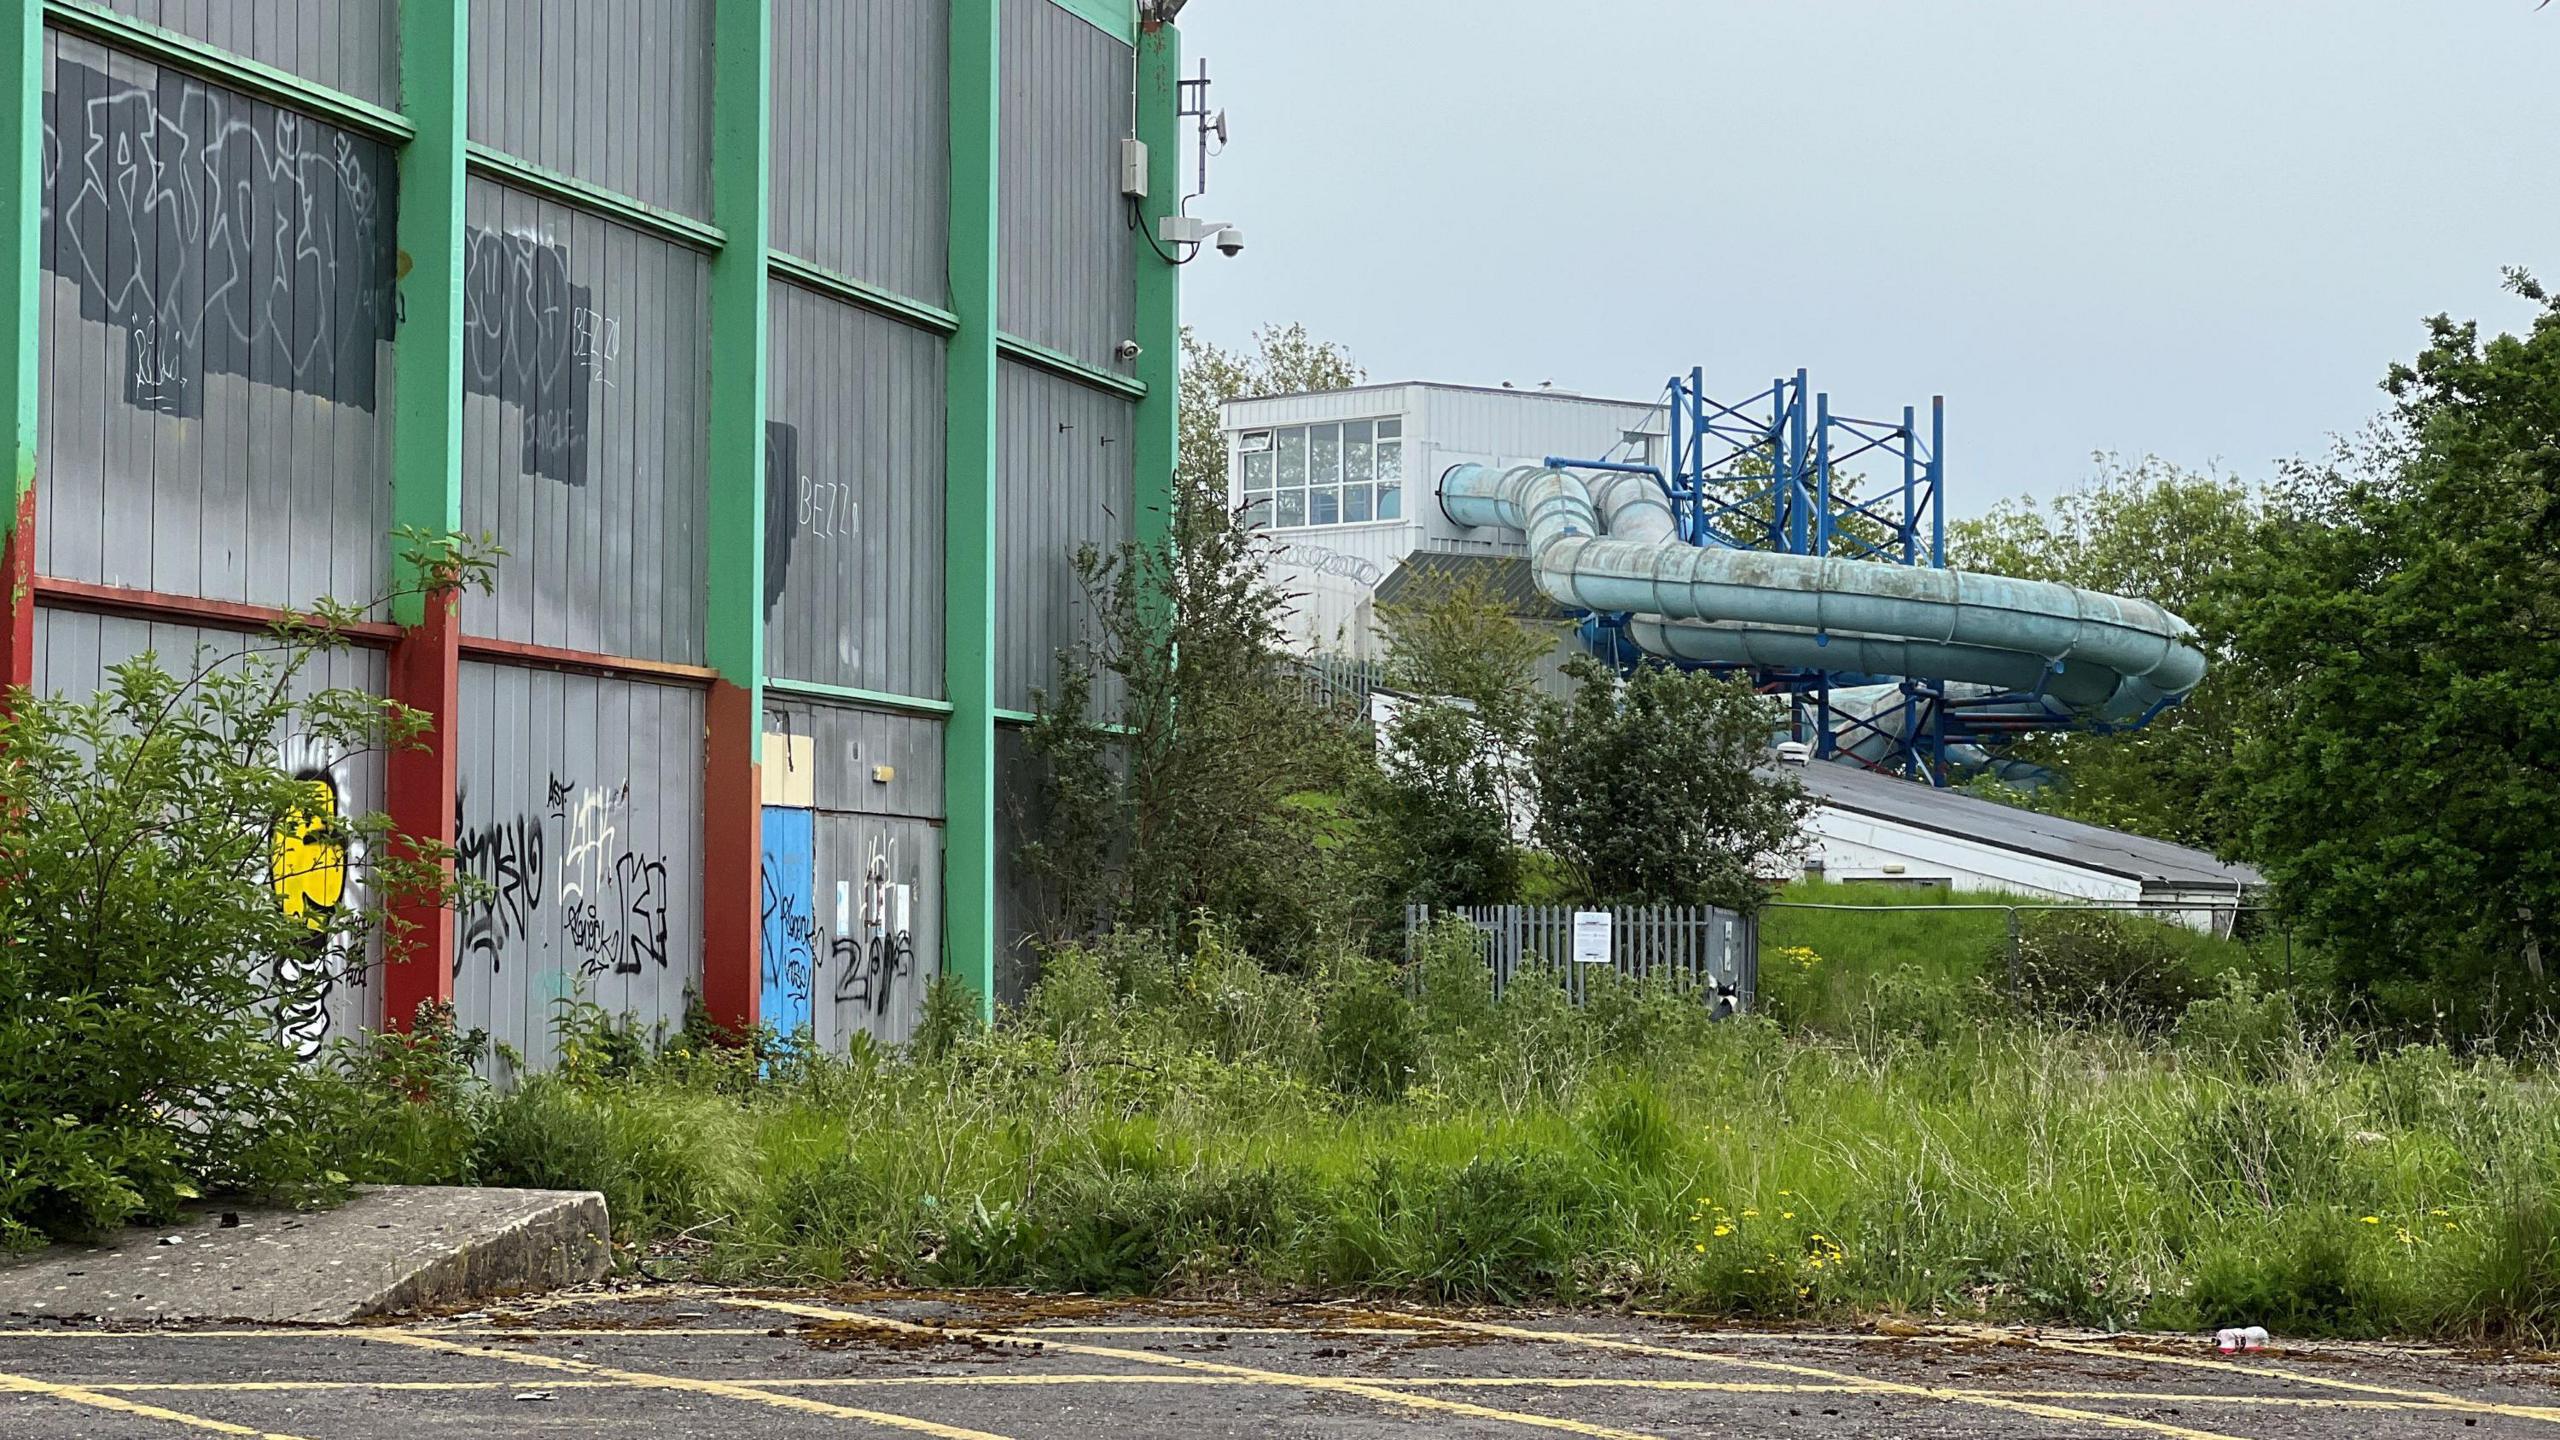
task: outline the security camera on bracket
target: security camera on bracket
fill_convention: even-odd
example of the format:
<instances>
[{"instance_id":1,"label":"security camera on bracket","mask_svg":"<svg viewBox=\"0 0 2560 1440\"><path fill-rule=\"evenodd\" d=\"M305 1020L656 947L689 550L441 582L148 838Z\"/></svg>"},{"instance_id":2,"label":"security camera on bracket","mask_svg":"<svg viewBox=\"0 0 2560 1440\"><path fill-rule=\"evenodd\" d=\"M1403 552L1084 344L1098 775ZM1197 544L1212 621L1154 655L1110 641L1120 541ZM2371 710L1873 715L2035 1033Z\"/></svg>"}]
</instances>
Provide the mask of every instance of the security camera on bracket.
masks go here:
<instances>
[{"instance_id":1,"label":"security camera on bracket","mask_svg":"<svg viewBox=\"0 0 2560 1440\"><path fill-rule=\"evenodd\" d=\"M1194 245L1213 244L1222 254L1232 257L1243 252L1246 242L1244 229L1229 222L1203 220L1177 214L1165 216L1160 220L1158 234L1162 243Z\"/></svg>"}]
</instances>

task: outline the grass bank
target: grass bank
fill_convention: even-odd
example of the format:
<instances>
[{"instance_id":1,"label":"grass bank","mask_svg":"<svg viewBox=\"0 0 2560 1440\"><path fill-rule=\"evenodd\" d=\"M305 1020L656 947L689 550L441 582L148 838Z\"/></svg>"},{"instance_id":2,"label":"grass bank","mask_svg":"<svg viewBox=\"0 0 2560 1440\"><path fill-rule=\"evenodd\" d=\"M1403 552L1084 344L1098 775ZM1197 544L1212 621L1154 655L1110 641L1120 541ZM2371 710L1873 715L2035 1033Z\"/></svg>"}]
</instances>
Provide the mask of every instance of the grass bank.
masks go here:
<instances>
[{"instance_id":1,"label":"grass bank","mask_svg":"<svg viewBox=\"0 0 2560 1440\"><path fill-rule=\"evenodd\" d=\"M2560 1331L2560 1096L2538 1070L2421 1047L2368 1056L2353 1041L2306 1039L2288 1002L2233 984L2158 1032L1976 1017L1955 1028L1791 1036L1766 1019L1712 1025L1675 993L1624 986L1577 1012L1551 986L1516 984L1497 1005L1457 946L1426 957L1418 1002L1391 971L1345 961L1312 982L1271 976L1212 942L1181 958L1135 942L1058 960L1024 1011L987 1033L936 1014L915 1053L749 1059L707 1051L648 1056L590 1026L566 1071L499 1096L461 1077L449 1054L406 1050L381 1059L433 1103L390 1106L351 1086L323 1132L358 1178L578 1186L605 1190L627 1238L713 1279L1013 1286L1147 1294L1317 1290L1456 1300L1640 1303L1711 1315L1796 1319L1885 1311L2178 1329L2251 1321L2292 1333L2545 1337Z\"/></svg>"}]
</instances>

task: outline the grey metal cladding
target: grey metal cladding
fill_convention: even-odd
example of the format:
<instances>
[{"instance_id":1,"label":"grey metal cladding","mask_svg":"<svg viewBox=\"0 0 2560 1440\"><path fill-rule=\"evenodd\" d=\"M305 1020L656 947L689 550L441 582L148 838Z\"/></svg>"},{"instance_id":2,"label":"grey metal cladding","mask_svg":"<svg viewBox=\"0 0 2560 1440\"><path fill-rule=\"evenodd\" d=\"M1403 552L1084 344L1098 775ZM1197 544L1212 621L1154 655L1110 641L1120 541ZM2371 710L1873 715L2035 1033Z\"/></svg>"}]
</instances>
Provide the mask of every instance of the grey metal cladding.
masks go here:
<instances>
[{"instance_id":1,"label":"grey metal cladding","mask_svg":"<svg viewBox=\"0 0 2560 1440\"><path fill-rule=\"evenodd\" d=\"M398 54L399 0L104 0L104 7L298 77L391 109L400 103Z\"/></svg>"},{"instance_id":2,"label":"grey metal cladding","mask_svg":"<svg viewBox=\"0 0 2560 1440\"><path fill-rule=\"evenodd\" d=\"M713 0L471 0L467 129L470 139L532 164L698 219L709 219Z\"/></svg>"},{"instance_id":3,"label":"grey metal cladding","mask_svg":"<svg viewBox=\"0 0 2560 1440\"><path fill-rule=\"evenodd\" d=\"M1134 334L1135 235L1119 184L1119 145L1131 131L1135 57L1129 48L1050 0L1004 0L1000 132L1000 327L1015 336L1058 350L1096 368L1129 375L1135 367L1115 350Z\"/></svg>"},{"instance_id":4,"label":"grey metal cladding","mask_svg":"<svg viewBox=\"0 0 2560 1440\"><path fill-rule=\"evenodd\" d=\"M999 365L997 692L999 708L1033 709L1033 691L1054 685L1057 652L1080 640L1088 609L1076 578L1073 557L1086 544L1106 552L1134 537L1133 404L1120 396L1010 360Z\"/></svg>"},{"instance_id":5,"label":"grey metal cladding","mask_svg":"<svg viewBox=\"0 0 2560 1440\"><path fill-rule=\"evenodd\" d=\"M939 304L947 300L949 0L775 0L772 17L771 244L777 250L905 296Z\"/></svg>"},{"instance_id":6,"label":"grey metal cladding","mask_svg":"<svg viewBox=\"0 0 2560 1440\"><path fill-rule=\"evenodd\" d=\"M581 996L648 1032L680 1026L701 975L703 693L695 688L467 661L461 666L457 866L489 887L456 915L455 994L460 1020L519 1050L533 1069L548 1068L556 1056L551 1026L558 1000Z\"/></svg>"},{"instance_id":7,"label":"grey metal cladding","mask_svg":"<svg viewBox=\"0 0 2560 1440\"><path fill-rule=\"evenodd\" d=\"M899 1043L911 1037L921 1016L924 993L941 970L941 827L921 820L820 811L815 817L815 883L812 897L828 949L816 962L812 1017L813 1042L823 1051L842 1051L856 1033L880 1043ZM867 888L907 887L910 928L903 939L888 926L874 928L864 922Z\"/></svg>"},{"instance_id":8,"label":"grey metal cladding","mask_svg":"<svg viewBox=\"0 0 2560 1440\"><path fill-rule=\"evenodd\" d=\"M381 593L387 571L395 172L391 151L371 141L74 36L47 31L39 259L41 382L37 479L45 514L35 561L50 576L247 603L296 606L325 594L358 601Z\"/></svg>"},{"instance_id":9,"label":"grey metal cladding","mask_svg":"<svg viewBox=\"0 0 2560 1440\"><path fill-rule=\"evenodd\" d=\"M944 696L945 452L945 342L937 335L792 285L770 285L765 538L766 669L770 676L929 698Z\"/></svg>"},{"instance_id":10,"label":"grey metal cladding","mask_svg":"<svg viewBox=\"0 0 2560 1440\"><path fill-rule=\"evenodd\" d=\"M764 733L807 739L812 759L815 805L819 810L940 820L944 815L943 764L943 722L937 717L892 714L861 707L767 692L763 725ZM878 778L878 767L888 767L888 778Z\"/></svg>"},{"instance_id":11,"label":"grey metal cladding","mask_svg":"<svg viewBox=\"0 0 2560 1440\"><path fill-rule=\"evenodd\" d=\"M151 652L164 672L182 677L235 660L264 637L250 633L102 615L39 605L35 614L35 689L83 700L111 684L110 668ZM279 1017L279 1035L305 1058L316 1058L329 1041L380 1028L379 947L359 956L351 950L316 958L326 978L319 1004ZM384 757L379 751L347 751L324 747L305 735L289 729L273 758L303 779L328 785L331 802L341 815L378 813L384 805ZM387 680L387 658L381 650L352 648L314 653L290 680L290 693L304 700L327 688L381 695ZM369 874L360 849L351 855L338 905L362 908L383 898L368 892Z\"/></svg>"},{"instance_id":12,"label":"grey metal cladding","mask_svg":"<svg viewBox=\"0 0 2560 1440\"><path fill-rule=\"evenodd\" d=\"M815 812L815 884L810 896L824 951L815 955L813 1038L822 1049L840 1050L856 1032L885 1043L903 1040L913 1032L925 989L940 971L943 722L937 718L886 713L865 707L767 693L762 728L766 735L804 741L806 762ZM888 907L885 886L908 886L910 932L902 945L891 926L871 923Z\"/></svg>"},{"instance_id":13,"label":"grey metal cladding","mask_svg":"<svg viewBox=\"0 0 2560 1440\"><path fill-rule=\"evenodd\" d=\"M1026 847L1038 838L1048 823L1043 787L1048 767L1030 749L1026 729L1001 723L996 730L996 791L999 807L996 835L995 911L996 923L995 987L999 1004L1020 1005L1037 973L1036 939L1049 925L1049 899L1042 884L1025 862Z\"/></svg>"},{"instance_id":14,"label":"grey metal cladding","mask_svg":"<svg viewBox=\"0 0 2560 1440\"><path fill-rule=\"evenodd\" d=\"M462 622L476 636L691 664L701 658L707 565L702 539L707 501L707 261L698 252L577 209L475 177L466 188L464 320L463 529L492 535L503 549L493 594L466 594Z\"/></svg>"}]
</instances>

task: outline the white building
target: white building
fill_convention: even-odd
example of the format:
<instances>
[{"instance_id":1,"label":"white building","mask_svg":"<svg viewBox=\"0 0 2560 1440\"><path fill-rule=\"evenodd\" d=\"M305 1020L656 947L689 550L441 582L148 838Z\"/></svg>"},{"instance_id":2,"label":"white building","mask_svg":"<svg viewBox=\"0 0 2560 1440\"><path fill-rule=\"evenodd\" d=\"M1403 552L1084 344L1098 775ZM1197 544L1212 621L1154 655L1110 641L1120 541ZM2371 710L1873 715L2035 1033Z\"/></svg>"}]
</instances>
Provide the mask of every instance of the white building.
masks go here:
<instances>
[{"instance_id":1,"label":"white building","mask_svg":"<svg viewBox=\"0 0 2560 1440\"><path fill-rule=\"evenodd\" d=\"M1443 513L1437 499L1438 477L1456 463L1535 464L1548 457L1660 460L1663 418L1653 404L1596 398L1559 391L1419 383L1393 383L1227 402L1222 415L1233 501L1249 506L1279 546L1272 572L1298 600L1291 633L1304 651L1378 659L1375 607L1424 573L1476 569L1533 615L1555 613L1528 583L1524 540L1515 532L1459 527Z\"/></svg>"},{"instance_id":2,"label":"white building","mask_svg":"<svg viewBox=\"0 0 2560 1440\"><path fill-rule=\"evenodd\" d=\"M1806 825L1806 871L1834 881L2013 893L2063 901L2088 900L2145 907L2163 918L2227 934L2237 906L2262 882L2258 872L2189 847L2033 812L1844 764L1821 762L1791 768L1816 806Z\"/></svg>"}]
</instances>

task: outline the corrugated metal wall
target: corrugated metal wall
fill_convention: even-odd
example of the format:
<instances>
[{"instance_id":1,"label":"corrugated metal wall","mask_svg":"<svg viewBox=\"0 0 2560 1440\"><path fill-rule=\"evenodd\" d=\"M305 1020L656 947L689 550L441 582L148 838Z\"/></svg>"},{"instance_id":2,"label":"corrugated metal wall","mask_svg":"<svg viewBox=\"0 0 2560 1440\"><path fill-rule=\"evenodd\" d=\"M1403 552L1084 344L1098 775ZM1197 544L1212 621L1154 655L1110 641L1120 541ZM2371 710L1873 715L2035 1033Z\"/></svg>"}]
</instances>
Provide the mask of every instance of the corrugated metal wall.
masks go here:
<instances>
[{"instance_id":1,"label":"corrugated metal wall","mask_svg":"<svg viewBox=\"0 0 2560 1440\"><path fill-rule=\"evenodd\" d=\"M399 104L398 39L398 0L175 0L105 0L108 8L388 108Z\"/></svg>"},{"instance_id":2,"label":"corrugated metal wall","mask_svg":"<svg viewBox=\"0 0 2560 1440\"><path fill-rule=\"evenodd\" d=\"M1030 751L1027 732L1015 726L999 727L996 748L997 793L999 797L996 911L998 950L995 967L999 1003L1019 1005L1037 975L1038 957L1033 938L1049 924L1049 899L1043 886L1023 863L1024 848L1041 834L1049 819L1041 788L1046 765Z\"/></svg>"},{"instance_id":3,"label":"corrugated metal wall","mask_svg":"<svg viewBox=\"0 0 2560 1440\"><path fill-rule=\"evenodd\" d=\"M1005 0L1003 12L1000 195L1001 260L999 318L1003 330L1115 374L1132 374L1135 365L1116 356L1116 347L1135 333L1134 264L1139 239L1130 227L1119 175L1119 141L1131 133L1135 57L1128 47L1048 0Z\"/></svg>"},{"instance_id":4,"label":"corrugated metal wall","mask_svg":"<svg viewBox=\"0 0 2560 1440\"><path fill-rule=\"evenodd\" d=\"M253 634L40 607L36 613L35 689L85 699L111 684L110 668L151 652L165 673L183 678L235 657L264 638ZM379 972L379 951L360 959L346 952L313 957L333 979L317 1008L280 1017L282 1036L306 1057L317 1055L331 1041L379 1026L373 983ZM327 784L339 814L354 816L379 811L384 803L384 757L378 752L342 753L323 749L301 735L280 736L279 760L292 773ZM291 684L292 693L305 699L325 689L351 689L379 695L385 683L385 656L378 650L350 649L314 655ZM348 858L349 891L337 903L358 908L379 900L363 894L364 860L360 851Z\"/></svg>"},{"instance_id":5,"label":"corrugated metal wall","mask_svg":"<svg viewBox=\"0 0 2560 1440\"><path fill-rule=\"evenodd\" d=\"M783 931L808 937L801 963L813 977L813 1040L822 1050L839 1051L856 1032L889 1043L910 1036L941 962L942 726L938 720L889 714L820 702L772 697L766 708L766 733L808 739L816 819L814 915ZM874 921L888 909L886 886L908 886L908 932Z\"/></svg>"},{"instance_id":6,"label":"corrugated metal wall","mask_svg":"<svg viewBox=\"0 0 2560 1440\"><path fill-rule=\"evenodd\" d=\"M1116 395L1017 362L999 365L999 524L997 697L1002 709L1032 710L1034 691L1054 684L1056 653L1079 640L1086 607L1074 573L1073 555L1082 543L1107 551L1133 537L1133 405Z\"/></svg>"},{"instance_id":7,"label":"corrugated metal wall","mask_svg":"<svg viewBox=\"0 0 2560 1440\"><path fill-rule=\"evenodd\" d=\"M505 549L494 594L465 597L466 631L499 639L689 663L702 655L707 455L706 261L699 253L550 201L475 178L467 188L465 297L464 530L491 533Z\"/></svg>"},{"instance_id":8,"label":"corrugated metal wall","mask_svg":"<svg viewBox=\"0 0 2560 1440\"><path fill-rule=\"evenodd\" d=\"M45 518L37 536L39 570L69 579L272 605L379 594L385 574L392 298L394 164L383 146L73 37L48 32L42 276L44 391L37 476Z\"/></svg>"},{"instance_id":9,"label":"corrugated metal wall","mask_svg":"<svg viewBox=\"0 0 2560 1440\"><path fill-rule=\"evenodd\" d=\"M467 184L463 523L505 547L495 595L466 597L462 628L485 645L462 667L460 861L494 888L458 918L454 984L461 1016L542 1066L556 1001L578 995L648 1026L678 1023L700 978L705 693L693 684L603 677L613 666L498 656L504 642L691 665L704 658L708 262L699 250L479 175ZM378 594L388 585L396 171L392 149L80 38L47 33L40 569L45 576L277 607ZM944 342L934 333L784 283L772 292L768 672L778 678L927 697L943 696ZM948 8L934 0L773 0L773 245L895 294L947 300ZM476 144L668 211L708 218L713 0L472 0L468 131ZM1132 51L1049 0L1004 0L1001 328L1099 369L1128 375L1136 245L1118 189L1119 142L1131 126ZM767 727L816 737L812 903L830 936L813 1017L820 1044L907 1035L942 957L942 721L775 696ZM1131 536L1132 402L1051 372L1007 362L1001 379L999 704L1024 710L1077 630L1072 550ZM366 100L398 104L398 0L109 0L120 11ZM43 610L40 684L78 693L103 664L157 642L165 655L214 632ZM350 810L382 805L380 766L370 757L321 757ZM878 885L911 887L908 946L877 946L866 906ZM1009 854L1036 788L1009 733L1001 777ZM347 990L296 1035L378 1024L376 999ZM364 650L327 661L329 682L383 689L384 656ZM998 983L1017 999L1023 971L1005 962ZM1022 910L1008 861L1006 914Z\"/></svg>"},{"instance_id":10,"label":"corrugated metal wall","mask_svg":"<svg viewBox=\"0 0 2560 1440\"><path fill-rule=\"evenodd\" d=\"M536 165L699 219L709 215L712 0L617 0L612 5L575 0L471 0L469 138Z\"/></svg>"},{"instance_id":11,"label":"corrugated metal wall","mask_svg":"<svg viewBox=\"0 0 2560 1440\"><path fill-rule=\"evenodd\" d=\"M854 5L832 0L774 0L773 17L771 243L775 249L893 292L939 304L947 299L947 228L949 177L949 20L946 0L874 0Z\"/></svg>"},{"instance_id":12,"label":"corrugated metal wall","mask_svg":"<svg viewBox=\"0 0 2560 1440\"><path fill-rule=\"evenodd\" d=\"M458 864L493 887L493 894L462 911L457 928L455 1006L464 1027L483 1027L542 1069L555 1055L549 1025L561 999L581 994L614 1015L631 1015L643 1029L680 1026L701 977L702 918L700 912L704 703L699 689L466 661L462 668Z\"/></svg>"},{"instance_id":13,"label":"corrugated metal wall","mask_svg":"<svg viewBox=\"0 0 2560 1440\"><path fill-rule=\"evenodd\" d=\"M944 342L933 334L788 284L771 285L765 568L767 671L771 676L931 698L944 695Z\"/></svg>"}]
</instances>

